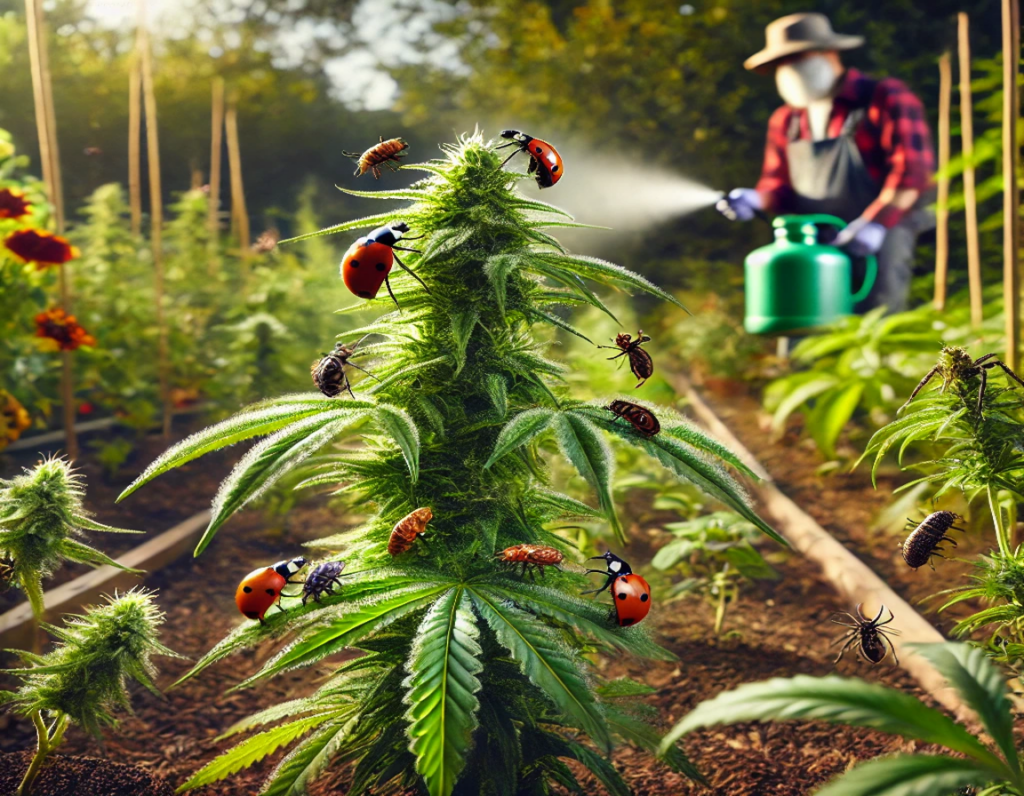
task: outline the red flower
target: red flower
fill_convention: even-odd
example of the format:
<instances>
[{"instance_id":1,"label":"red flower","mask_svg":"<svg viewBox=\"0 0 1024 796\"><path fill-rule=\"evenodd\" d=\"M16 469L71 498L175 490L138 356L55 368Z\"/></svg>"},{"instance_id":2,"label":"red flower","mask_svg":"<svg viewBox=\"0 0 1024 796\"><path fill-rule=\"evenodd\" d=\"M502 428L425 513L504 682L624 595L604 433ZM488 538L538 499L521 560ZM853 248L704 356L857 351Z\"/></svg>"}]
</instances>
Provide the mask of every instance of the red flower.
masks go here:
<instances>
[{"instance_id":1,"label":"red flower","mask_svg":"<svg viewBox=\"0 0 1024 796\"><path fill-rule=\"evenodd\" d=\"M30 229L22 229L9 234L4 241L5 246L17 257L24 262L35 262L38 270L65 263L79 256L80 252L64 238L44 230Z\"/></svg>"},{"instance_id":2,"label":"red flower","mask_svg":"<svg viewBox=\"0 0 1024 796\"><path fill-rule=\"evenodd\" d=\"M78 412L83 415L88 415L93 413L94 409L93 404L86 402L82 402L78 408Z\"/></svg>"},{"instance_id":3,"label":"red flower","mask_svg":"<svg viewBox=\"0 0 1024 796\"><path fill-rule=\"evenodd\" d=\"M25 198L23 192L15 188L4 188L0 190L0 219L15 219L20 218L28 214L31 206L30 202Z\"/></svg>"},{"instance_id":4,"label":"red flower","mask_svg":"<svg viewBox=\"0 0 1024 796\"><path fill-rule=\"evenodd\" d=\"M91 347L97 345L94 337L86 332L77 322L75 316L66 314L64 309L57 307L38 314L35 318L37 337L52 339L57 343L60 350L72 351L83 345Z\"/></svg>"}]
</instances>

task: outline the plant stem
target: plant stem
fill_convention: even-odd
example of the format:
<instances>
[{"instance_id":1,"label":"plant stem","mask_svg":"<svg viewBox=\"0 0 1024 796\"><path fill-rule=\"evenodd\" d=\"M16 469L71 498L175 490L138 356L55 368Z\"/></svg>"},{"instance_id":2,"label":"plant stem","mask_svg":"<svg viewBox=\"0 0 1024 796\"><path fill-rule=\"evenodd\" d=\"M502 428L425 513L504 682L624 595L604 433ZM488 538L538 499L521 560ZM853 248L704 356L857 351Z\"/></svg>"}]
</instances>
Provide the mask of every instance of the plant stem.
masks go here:
<instances>
[{"instance_id":1,"label":"plant stem","mask_svg":"<svg viewBox=\"0 0 1024 796\"><path fill-rule=\"evenodd\" d=\"M1009 542L1005 526L1002 520L1001 510L998 503L998 497L996 492L991 485L986 488L989 505L996 531L997 539L1000 551L1005 558L1009 559L1011 556Z\"/></svg>"},{"instance_id":2,"label":"plant stem","mask_svg":"<svg viewBox=\"0 0 1024 796\"><path fill-rule=\"evenodd\" d=\"M30 715L37 732L37 750L16 792L16 796L29 796L34 782L40 771L47 755L61 742L68 720L66 715L61 714L53 725L54 730L52 736L46 726L39 710L34 712Z\"/></svg>"}]
</instances>

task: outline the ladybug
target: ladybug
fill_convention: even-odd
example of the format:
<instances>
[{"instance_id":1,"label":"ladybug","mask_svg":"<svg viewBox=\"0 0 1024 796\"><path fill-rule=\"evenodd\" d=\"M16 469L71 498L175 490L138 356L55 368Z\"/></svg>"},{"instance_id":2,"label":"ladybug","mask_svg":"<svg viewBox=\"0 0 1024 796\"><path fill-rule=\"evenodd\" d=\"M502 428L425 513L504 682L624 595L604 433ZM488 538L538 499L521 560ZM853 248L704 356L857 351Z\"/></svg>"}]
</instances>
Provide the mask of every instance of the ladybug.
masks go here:
<instances>
[{"instance_id":1,"label":"ladybug","mask_svg":"<svg viewBox=\"0 0 1024 796\"><path fill-rule=\"evenodd\" d=\"M355 241L345 254L341 264L341 276L348 290L360 298L369 299L375 298L382 284L386 284L390 296L398 307L398 303L391 289L388 277L394 262L415 278L427 290L426 286L420 278L403 263L394 252L396 250L422 253L417 250L394 245L410 230L406 223L402 222L374 229L370 234Z\"/></svg>"},{"instance_id":2,"label":"ladybug","mask_svg":"<svg viewBox=\"0 0 1024 796\"><path fill-rule=\"evenodd\" d=\"M588 560L604 559L607 563L606 571L590 569L586 572L607 575L607 580L601 588L583 592L583 594L596 594L610 588L615 601L615 614L618 625L625 627L635 625L644 619L650 611L651 603L651 589L645 579L633 573L628 563L608 551L601 556L594 557Z\"/></svg>"},{"instance_id":3,"label":"ladybug","mask_svg":"<svg viewBox=\"0 0 1024 796\"><path fill-rule=\"evenodd\" d=\"M235 595L236 603L241 613L250 619L258 619L263 625L266 612L276 603L280 609L281 591L286 584L293 583L289 578L301 570L307 563L305 558L300 557L289 560L282 560L270 566L255 569L240 582Z\"/></svg>"},{"instance_id":4,"label":"ladybug","mask_svg":"<svg viewBox=\"0 0 1024 796\"><path fill-rule=\"evenodd\" d=\"M496 148L501 149L512 146L519 147L501 163L501 168L516 154L523 152L530 155L528 174L536 174L536 180L539 187L543 189L554 185L561 177L564 169L561 157L552 145L542 140L528 135L517 130L501 130L500 136L511 141Z\"/></svg>"}]
</instances>

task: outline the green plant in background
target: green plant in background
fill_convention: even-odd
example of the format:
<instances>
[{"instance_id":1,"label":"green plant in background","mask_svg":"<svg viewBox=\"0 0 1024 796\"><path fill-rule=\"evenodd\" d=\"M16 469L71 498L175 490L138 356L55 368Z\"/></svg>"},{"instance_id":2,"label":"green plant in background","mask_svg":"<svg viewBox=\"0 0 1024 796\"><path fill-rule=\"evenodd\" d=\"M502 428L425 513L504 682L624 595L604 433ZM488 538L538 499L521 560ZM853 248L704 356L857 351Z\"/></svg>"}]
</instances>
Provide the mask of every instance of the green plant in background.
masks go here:
<instances>
[{"instance_id":1,"label":"green plant in background","mask_svg":"<svg viewBox=\"0 0 1024 796\"><path fill-rule=\"evenodd\" d=\"M663 527L676 538L660 548L651 563L657 570L679 572L684 579L674 585L669 596L669 602L695 592L706 596L715 607L715 633L721 632L727 608L737 598L743 581L766 580L777 580L780 576L764 559L762 555L753 545L764 537L757 526L734 512L720 511L684 521L669 523Z\"/></svg>"},{"instance_id":2,"label":"green plant in background","mask_svg":"<svg viewBox=\"0 0 1024 796\"><path fill-rule=\"evenodd\" d=\"M561 758L577 759L613 794L629 790L606 756L617 740L653 750L658 734L628 710L629 697L600 679L585 654L616 649L659 660L672 658L639 627L623 628L609 618L607 606L576 596L586 578L569 571L550 571L543 584L529 583L496 562L494 553L515 543L540 543L573 555L573 546L547 528L562 518L600 517L622 534L612 498L613 460L605 435L634 447L780 539L751 509L741 488L724 467L750 474L735 456L669 410L658 409L662 432L648 439L616 419L602 404L574 400L559 383L565 368L549 358L533 324L577 331L555 311L581 303L608 310L584 280L672 298L630 270L596 259L568 254L545 229L578 225L551 205L521 196L513 187L528 175L502 171L500 158L478 134L445 149L446 158L413 167L430 175L408 189L356 194L413 204L327 229L326 234L402 221L424 239L406 261L431 291L395 268L391 282L401 307L338 337L348 343L370 333L383 339L360 349L381 359L363 361L379 378L356 383L356 398L301 394L263 401L169 449L124 492L126 496L157 476L217 448L263 436L222 484L198 555L228 518L315 452L346 438L361 437L365 445L329 448L308 471L305 486L330 485L353 504L377 512L361 527L320 540L316 545L343 551L354 574L340 593L239 627L213 648L186 677L242 650L290 633L291 641L239 687L318 661L347 647L363 651L358 659L336 666L314 695L270 708L238 724L231 733L283 722L252 736L195 774L183 787L191 788L217 781L289 743L294 747L265 782L263 794L298 793L328 765L355 761L351 793L379 787L423 789L433 795L547 793L551 782L581 787ZM542 450L550 438L597 495L598 509L551 489ZM393 559L387 552L389 533L402 518L420 506L434 511L425 541ZM666 755L673 768L700 778L680 750Z\"/></svg>"},{"instance_id":3,"label":"green plant in background","mask_svg":"<svg viewBox=\"0 0 1024 796\"><path fill-rule=\"evenodd\" d=\"M973 709L996 747L993 751L977 736L939 711L900 691L852 678L799 676L746 684L699 704L664 737L661 748L665 752L684 735L702 727L757 721L817 720L840 725L867 727L923 743L938 745L957 755L901 754L859 764L817 791L817 796L946 796L959 789L977 788L977 796L1021 796L1024 792L1024 778L1013 732L1013 714L1004 678L980 650L967 645L948 642L916 646L917 651L931 662L957 692L964 704Z\"/></svg>"},{"instance_id":4,"label":"green plant in background","mask_svg":"<svg viewBox=\"0 0 1024 796\"><path fill-rule=\"evenodd\" d=\"M91 519L83 504L85 492L83 475L74 471L68 460L50 457L11 479L0 479L0 556L10 562L10 580L25 592L37 621L41 620L44 610L42 581L66 561L90 564L94 566L109 565L130 572L136 572L124 566L79 540L86 530L123 533L138 533L108 526Z\"/></svg>"},{"instance_id":5,"label":"green plant in background","mask_svg":"<svg viewBox=\"0 0 1024 796\"><path fill-rule=\"evenodd\" d=\"M149 591L134 590L107 599L106 604L89 608L84 615L65 618L63 627L45 626L59 642L52 651L42 655L19 651L24 667L4 671L22 680L18 691L0 691L0 702L17 712L30 717L37 731L37 748L16 795L27 796L47 756L59 746L69 725L75 724L98 738L103 727L117 724L113 712L130 706L127 686L130 681L138 682L155 694L160 695L153 681L157 671L151 660L152 655L180 656L159 643L159 627L164 620Z\"/></svg>"},{"instance_id":6,"label":"green plant in background","mask_svg":"<svg viewBox=\"0 0 1024 796\"><path fill-rule=\"evenodd\" d=\"M804 412L806 430L824 455L833 460L836 456L835 442L856 413L860 413L870 426L878 427L892 420L903 399L930 366L937 340L958 344L983 337L995 342L1001 333L1000 306L996 294L990 292L991 301L986 305L986 323L980 332L970 327L966 295L952 297L946 310L940 313L929 306L887 316L883 307L841 320L831 328L801 340L792 353L792 361L801 369L772 381L764 390L764 407L773 413L772 430L778 436L785 432L787 419L796 411Z\"/></svg>"}]
</instances>

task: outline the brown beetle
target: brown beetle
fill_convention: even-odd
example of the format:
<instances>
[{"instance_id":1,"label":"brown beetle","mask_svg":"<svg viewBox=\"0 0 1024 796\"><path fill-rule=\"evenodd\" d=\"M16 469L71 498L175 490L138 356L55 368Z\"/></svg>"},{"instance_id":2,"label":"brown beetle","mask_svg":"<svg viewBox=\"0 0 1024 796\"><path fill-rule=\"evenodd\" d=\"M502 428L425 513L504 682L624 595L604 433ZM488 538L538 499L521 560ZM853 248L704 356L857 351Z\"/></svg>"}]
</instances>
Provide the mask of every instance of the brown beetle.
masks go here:
<instances>
[{"instance_id":1,"label":"brown beetle","mask_svg":"<svg viewBox=\"0 0 1024 796\"><path fill-rule=\"evenodd\" d=\"M417 539L423 536L428 522L432 520L433 516L432 510L426 506L415 510L398 522L391 532L388 544L388 551L391 556L397 556L409 550Z\"/></svg>"},{"instance_id":2,"label":"brown beetle","mask_svg":"<svg viewBox=\"0 0 1024 796\"><path fill-rule=\"evenodd\" d=\"M651 411L642 406L622 400L615 400L606 408L616 415L616 419L623 418L628 422L642 435L649 438L659 433L661 429L659 421Z\"/></svg>"},{"instance_id":3,"label":"brown beetle","mask_svg":"<svg viewBox=\"0 0 1024 796\"><path fill-rule=\"evenodd\" d=\"M641 347L643 343L651 341L650 337L644 335L642 330L638 330L637 337L634 341L628 333L619 333L614 340L616 346L598 346L599 348L612 349L618 348L622 351L613 357L609 357L609 362L623 356L628 356L629 363L631 372L640 380L634 389L639 388L653 375L654 369L653 361L649 353Z\"/></svg>"},{"instance_id":4,"label":"brown beetle","mask_svg":"<svg viewBox=\"0 0 1024 796\"><path fill-rule=\"evenodd\" d=\"M899 662L892 641L886 634L899 634L898 630L882 627L893 621L894 617L890 610L888 619L880 621L883 614L888 609L883 605L874 619L870 619L862 613L862 604L857 604L856 609L856 616L847 612L841 612L833 615L832 622L851 629L832 642L832 646L846 641L833 665L838 663L849 648L855 645L862 658L873 664L881 663L890 650L896 666ZM836 616L851 619L853 623L839 621Z\"/></svg>"},{"instance_id":5,"label":"brown beetle","mask_svg":"<svg viewBox=\"0 0 1024 796\"><path fill-rule=\"evenodd\" d=\"M375 380L381 381L375 376L350 360L355 354L357 347L370 335L365 335L352 346L347 346L340 342L336 344L334 351L329 354L324 354L322 359L315 361L311 368L311 376L318 389L327 397L335 397L346 389L354 400L354 396L345 367L351 366L361 371Z\"/></svg>"},{"instance_id":6,"label":"brown beetle","mask_svg":"<svg viewBox=\"0 0 1024 796\"><path fill-rule=\"evenodd\" d=\"M400 138L396 138L385 140L381 136L378 143L361 154L347 151L341 153L357 162L355 176L360 176L368 171L372 172L376 180L381 177L381 165L387 165L393 172L398 170L392 163L400 163L399 153L408 148L409 144Z\"/></svg>"},{"instance_id":7,"label":"brown beetle","mask_svg":"<svg viewBox=\"0 0 1024 796\"><path fill-rule=\"evenodd\" d=\"M939 511L931 514L918 524L908 518L908 528L914 527L902 545L902 555L905 561L911 568L916 569L930 562L932 556L942 557L940 544L946 540L956 547L956 542L946 534L951 530L964 531L954 525L957 521L963 519L960 515L947 511Z\"/></svg>"},{"instance_id":8,"label":"brown beetle","mask_svg":"<svg viewBox=\"0 0 1024 796\"><path fill-rule=\"evenodd\" d=\"M534 544L525 543L509 547L500 552L495 554L503 564L513 567L517 564L521 566L520 575L525 575L527 571L538 570L543 577L545 567L550 566L558 567L564 558L563 553L555 548Z\"/></svg>"}]
</instances>

